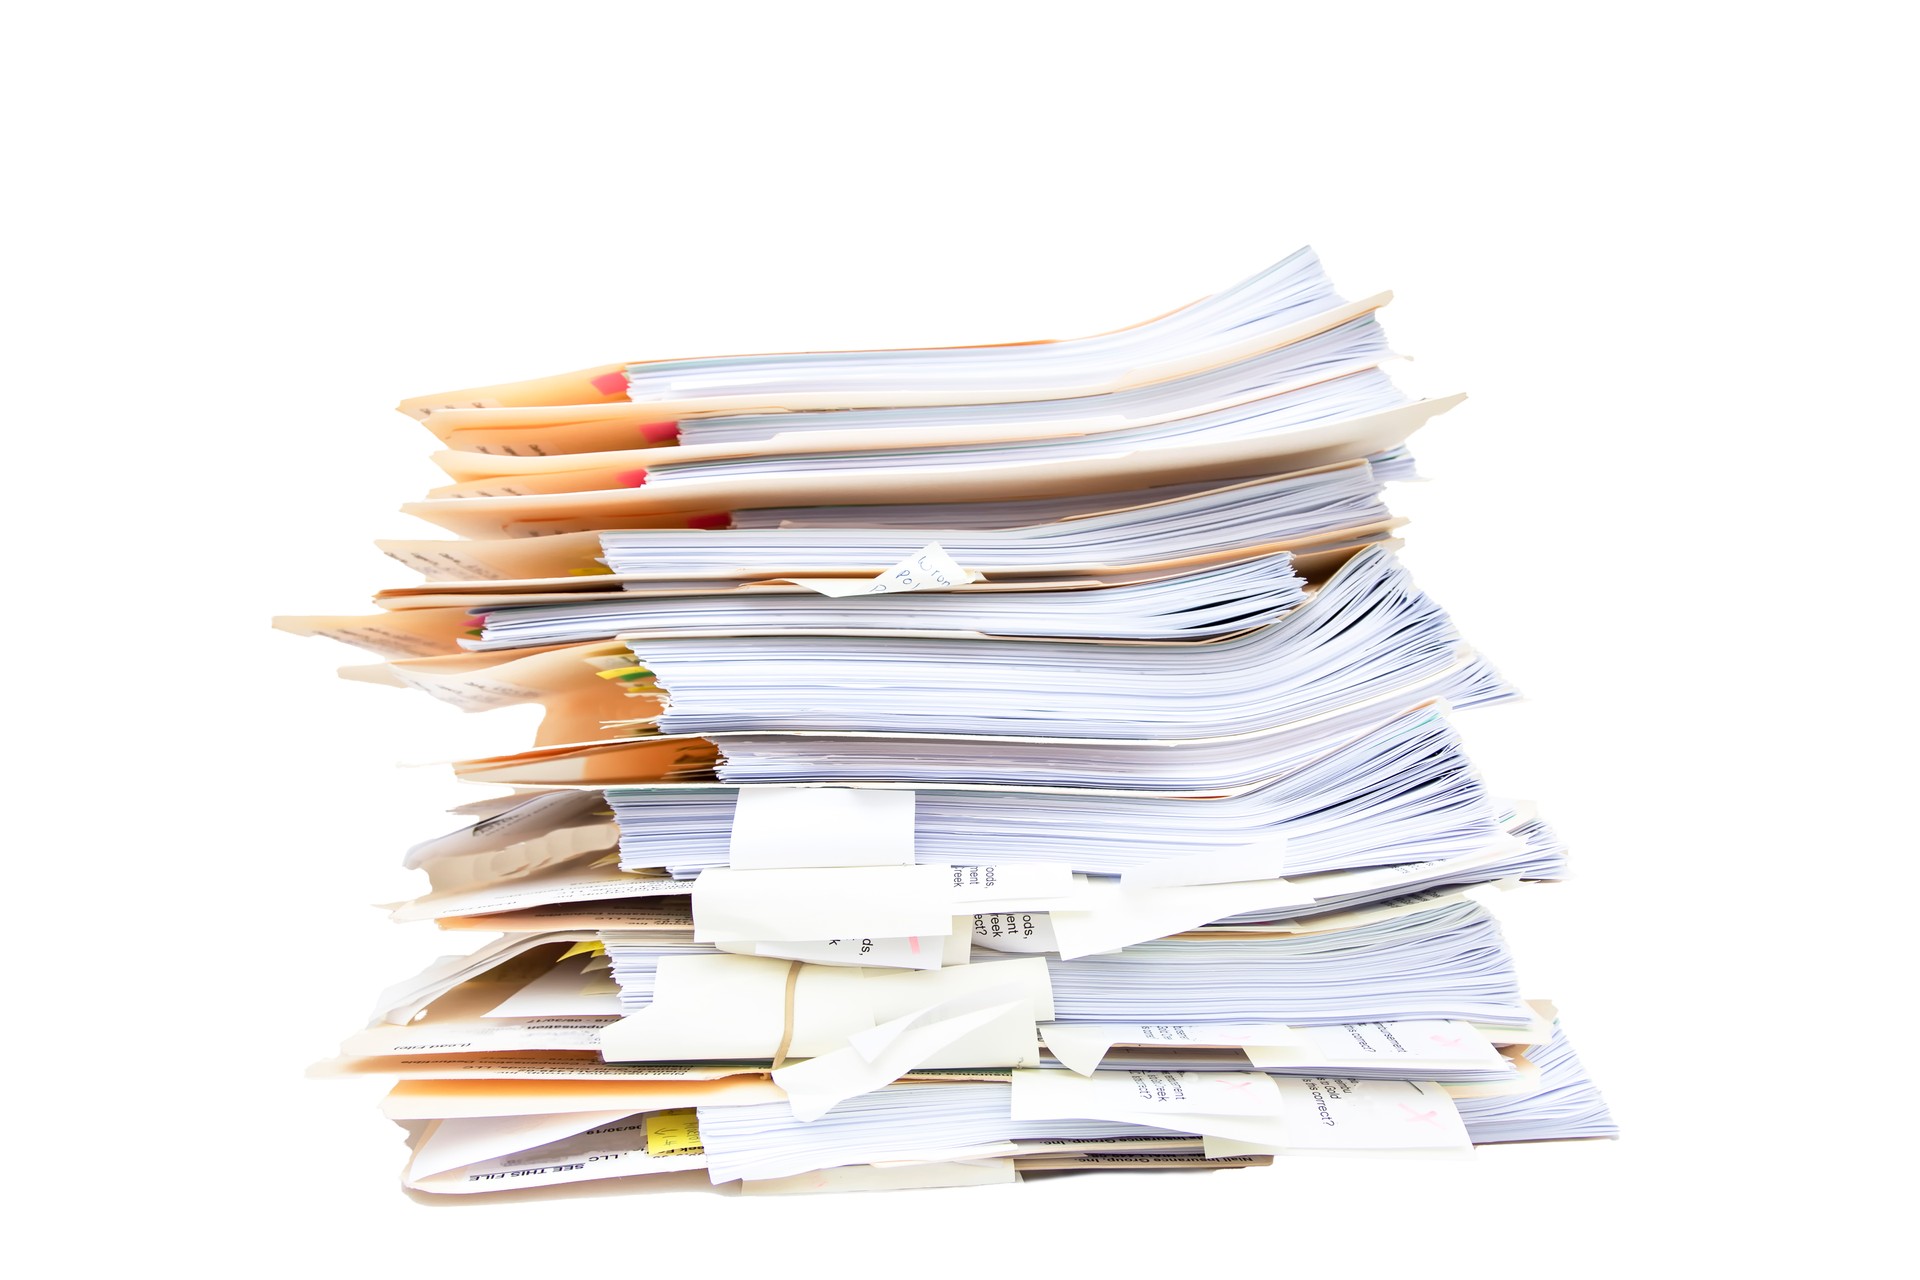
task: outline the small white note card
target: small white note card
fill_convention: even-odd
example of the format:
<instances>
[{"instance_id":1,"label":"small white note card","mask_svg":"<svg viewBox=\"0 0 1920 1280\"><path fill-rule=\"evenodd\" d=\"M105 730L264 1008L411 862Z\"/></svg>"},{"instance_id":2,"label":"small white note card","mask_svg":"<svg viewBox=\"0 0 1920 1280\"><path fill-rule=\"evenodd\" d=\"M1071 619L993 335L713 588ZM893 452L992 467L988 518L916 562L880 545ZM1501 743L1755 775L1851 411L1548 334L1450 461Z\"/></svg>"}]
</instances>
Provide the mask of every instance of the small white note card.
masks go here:
<instances>
[{"instance_id":1,"label":"small white note card","mask_svg":"<svg viewBox=\"0 0 1920 1280\"><path fill-rule=\"evenodd\" d=\"M912 790L834 787L746 786L738 791L730 839L729 866L747 871L823 867L910 866L914 860L915 794Z\"/></svg>"}]
</instances>

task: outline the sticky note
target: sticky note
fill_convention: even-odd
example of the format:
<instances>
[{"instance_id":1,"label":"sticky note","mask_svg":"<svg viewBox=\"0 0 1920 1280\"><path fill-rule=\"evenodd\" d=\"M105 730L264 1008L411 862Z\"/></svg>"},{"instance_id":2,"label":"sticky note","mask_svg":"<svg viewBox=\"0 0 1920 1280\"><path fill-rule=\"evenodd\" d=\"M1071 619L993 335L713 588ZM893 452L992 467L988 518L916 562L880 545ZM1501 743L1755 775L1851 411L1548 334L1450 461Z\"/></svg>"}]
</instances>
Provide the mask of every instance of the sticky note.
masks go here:
<instances>
[{"instance_id":1,"label":"sticky note","mask_svg":"<svg viewBox=\"0 0 1920 1280\"><path fill-rule=\"evenodd\" d=\"M647 1155L654 1157L702 1153L704 1149L699 1132L697 1110L692 1107L648 1113L644 1119Z\"/></svg>"}]
</instances>

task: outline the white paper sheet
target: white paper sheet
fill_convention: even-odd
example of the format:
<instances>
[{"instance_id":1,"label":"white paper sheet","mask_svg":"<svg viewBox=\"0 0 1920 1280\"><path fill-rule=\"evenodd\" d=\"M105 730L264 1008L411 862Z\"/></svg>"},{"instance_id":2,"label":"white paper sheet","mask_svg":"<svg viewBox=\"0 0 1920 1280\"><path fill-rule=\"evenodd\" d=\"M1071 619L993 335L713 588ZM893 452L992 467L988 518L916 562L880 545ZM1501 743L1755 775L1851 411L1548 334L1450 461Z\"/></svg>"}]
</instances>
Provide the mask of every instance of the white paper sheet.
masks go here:
<instances>
[{"instance_id":1,"label":"white paper sheet","mask_svg":"<svg viewBox=\"0 0 1920 1280\"><path fill-rule=\"evenodd\" d=\"M550 1143L623 1118L633 1112L625 1110L439 1120L415 1147L406 1171L410 1179L422 1179L460 1167Z\"/></svg>"},{"instance_id":2,"label":"white paper sheet","mask_svg":"<svg viewBox=\"0 0 1920 1280\"><path fill-rule=\"evenodd\" d=\"M1274 879L1283 875L1286 862L1286 841L1282 836L1256 843L1162 859L1125 870L1121 877L1123 887L1129 889L1206 885Z\"/></svg>"},{"instance_id":3,"label":"white paper sheet","mask_svg":"<svg viewBox=\"0 0 1920 1280\"><path fill-rule=\"evenodd\" d=\"M1012 1066L1037 1059L1033 1005L1017 983L1010 983L952 997L851 1035L846 1048L774 1071L773 1080L787 1091L796 1118L811 1122L847 1099L885 1086L940 1055L965 1037L975 1046L991 1041L986 1050L973 1052L973 1066Z\"/></svg>"},{"instance_id":4,"label":"white paper sheet","mask_svg":"<svg viewBox=\"0 0 1920 1280\"><path fill-rule=\"evenodd\" d=\"M1395 1154L1462 1155L1471 1151L1471 1142L1452 1100L1440 1086L1425 1082L1325 1077L1277 1080L1285 1103L1283 1141L1270 1146L1258 1143L1207 1141L1208 1156L1262 1153L1289 1155L1391 1153Z\"/></svg>"},{"instance_id":5,"label":"white paper sheet","mask_svg":"<svg viewBox=\"0 0 1920 1280\"><path fill-rule=\"evenodd\" d=\"M1076 1119L1115 1119L1178 1128L1177 1116L1279 1116L1285 1106L1274 1078L1259 1072L1097 1071L1085 1076L1070 1072L1041 1070L1013 1072L1012 1118L1017 1121ZM1158 1119L1137 1120L1141 1116L1154 1116Z\"/></svg>"},{"instance_id":6,"label":"white paper sheet","mask_svg":"<svg viewBox=\"0 0 1920 1280\"><path fill-rule=\"evenodd\" d=\"M788 977L794 972L790 1058L814 1057L841 1049L852 1035L953 998L1015 984L1033 1009L1029 1022L1050 1021L1054 1015L1047 963L1039 958L984 962L920 972L879 970L800 964L770 958L724 955L664 957L656 970L653 1003L603 1031L600 1046L607 1061L759 1060L773 1057L786 1026ZM961 1038L923 1066L976 1067L1001 1053L1001 1042L984 1033ZM1038 1064L1037 1043L1022 1066Z\"/></svg>"},{"instance_id":7,"label":"white paper sheet","mask_svg":"<svg viewBox=\"0 0 1920 1280\"><path fill-rule=\"evenodd\" d=\"M740 788L734 807L729 849L729 866L746 871L795 868L906 866L914 862L915 792L901 789L828 787L749 786Z\"/></svg>"},{"instance_id":8,"label":"white paper sheet","mask_svg":"<svg viewBox=\"0 0 1920 1280\"><path fill-rule=\"evenodd\" d=\"M696 940L750 942L808 941L848 937L943 937L952 931L954 914L945 866L915 866L770 870L708 869L697 880L692 895Z\"/></svg>"},{"instance_id":9,"label":"white paper sheet","mask_svg":"<svg viewBox=\"0 0 1920 1280\"><path fill-rule=\"evenodd\" d=\"M1064 864L1008 863L950 867L953 908L956 913L972 913L1060 909L1073 905L1079 893L1079 885L1071 868Z\"/></svg>"},{"instance_id":10,"label":"white paper sheet","mask_svg":"<svg viewBox=\"0 0 1920 1280\"><path fill-rule=\"evenodd\" d=\"M1196 1047L1286 1046L1298 1041L1302 1033L1284 1024L1270 1023L1224 1024L1107 1024L1051 1023L1039 1028L1047 1049L1066 1067L1083 1075L1091 1074L1114 1045L1160 1044Z\"/></svg>"},{"instance_id":11,"label":"white paper sheet","mask_svg":"<svg viewBox=\"0 0 1920 1280\"><path fill-rule=\"evenodd\" d=\"M1282 878L1235 883L1160 887L1148 889L1128 888L1124 882L1090 881L1084 887L1083 900L1088 908L1050 912L1050 918L1063 960L1120 949L1131 944L1174 935L1238 914L1314 902L1312 893Z\"/></svg>"}]
</instances>

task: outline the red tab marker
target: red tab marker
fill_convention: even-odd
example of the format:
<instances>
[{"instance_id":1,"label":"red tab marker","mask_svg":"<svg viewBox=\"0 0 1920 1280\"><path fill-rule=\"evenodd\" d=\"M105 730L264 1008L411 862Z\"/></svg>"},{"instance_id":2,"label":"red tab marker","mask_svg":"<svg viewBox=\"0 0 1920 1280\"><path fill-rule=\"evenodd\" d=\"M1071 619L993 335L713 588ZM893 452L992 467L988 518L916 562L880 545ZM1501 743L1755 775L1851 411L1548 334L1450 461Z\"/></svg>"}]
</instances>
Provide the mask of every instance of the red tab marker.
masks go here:
<instances>
[{"instance_id":1,"label":"red tab marker","mask_svg":"<svg viewBox=\"0 0 1920 1280\"><path fill-rule=\"evenodd\" d=\"M618 484L624 487L638 487L644 484L648 473L645 469L636 469L617 473L615 478Z\"/></svg>"},{"instance_id":2,"label":"red tab marker","mask_svg":"<svg viewBox=\"0 0 1920 1280\"><path fill-rule=\"evenodd\" d=\"M685 521L688 528L707 530L725 528L731 524L731 514L726 512L690 516Z\"/></svg>"},{"instance_id":3,"label":"red tab marker","mask_svg":"<svg viewBox=\"0 0 1920 1280\"><path fill-rule=\"evenodd\" d=\"M659 443L677 440L679 433L679 425L677 421L668 421L642 424L638 429L642 438L649 443Z\"/></svg>"},{"instance_id":4,"label":"red tab marker","mask_svg":"<svg viewBox=\"0 0 1920 1280\"><path fill-rule=\"evenodd\" d=\"M598 376L591 379L591 385L602 395L626 395L628 388L628 380L623 370Z\"/></svg>"}]
</instances>

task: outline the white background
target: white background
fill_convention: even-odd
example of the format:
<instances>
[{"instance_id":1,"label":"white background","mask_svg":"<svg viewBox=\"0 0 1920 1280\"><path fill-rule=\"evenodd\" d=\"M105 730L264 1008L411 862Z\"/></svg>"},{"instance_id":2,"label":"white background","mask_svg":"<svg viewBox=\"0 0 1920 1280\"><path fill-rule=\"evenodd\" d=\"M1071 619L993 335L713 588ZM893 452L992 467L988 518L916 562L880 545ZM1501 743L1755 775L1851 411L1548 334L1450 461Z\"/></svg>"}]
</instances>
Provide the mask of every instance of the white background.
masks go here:
<instances>
[{"instance_id":1,"label":"white background","mask_svg":"<svg viewBox=\"0 0 1920 1280\"><path fill-rule=\"evenodd\" d=\"M1895 524L1913 502L1912 9L1889 5L990 5L62 5L15 19L10 66L11 519L13 803L29 828L13 854L10 1088L4 1150L27 1256L60 1275L177 1267L214 1275L791 1274L817 1264L914 1276L1288 1269L1314 1273L1782 1269L1874 1247L1896 1220L1880 1158L1909 1162L1911 829L1892 804L1912 791L1913 559ZM270 613L357 611L374 588L408 580L368 540L422 531L393 508L432 483L428 432L388 409L401 396L653 355L1067 337L1134 321L1233 282L1310 241L1349 297L1394 288L1387 320L1413 390L1473 397L1416 440L1428 484L1398 488L1415 573L1532 700L1462 717L1473 751L1497 789L1537 797L1577 851L1579 879L1502 898L1528 990L1553 996L1626 1132L1622 1142L1486 1150L1468 1165L1320 1160L1240 1173L1082 1177L1007 1188L758 1202L706 1195L426 1209L395 1189L400 1135L371 1111L378 1088L302 1079L390 983L440 948L367 907L416 890L396 858L467 794L425 762L520 738L528 725L331 678L356 652L268 631Z\"/></svg>"}]
</instances>

